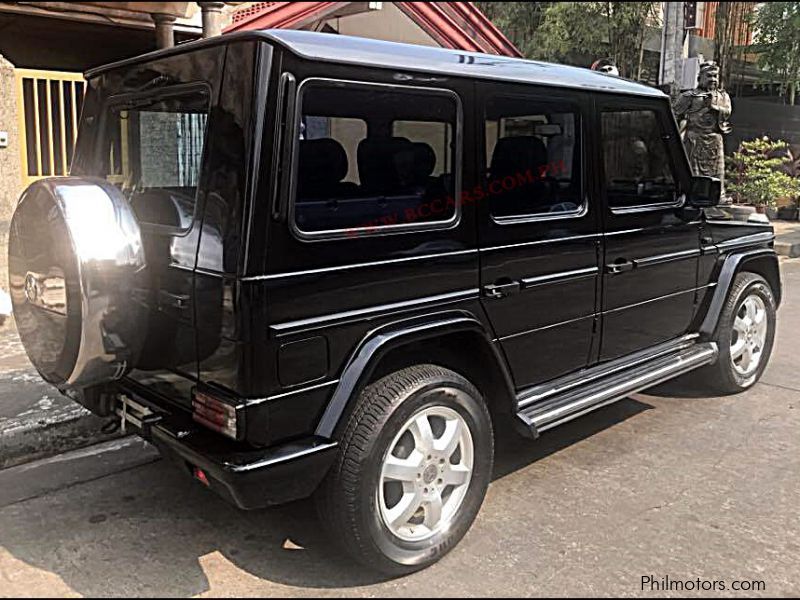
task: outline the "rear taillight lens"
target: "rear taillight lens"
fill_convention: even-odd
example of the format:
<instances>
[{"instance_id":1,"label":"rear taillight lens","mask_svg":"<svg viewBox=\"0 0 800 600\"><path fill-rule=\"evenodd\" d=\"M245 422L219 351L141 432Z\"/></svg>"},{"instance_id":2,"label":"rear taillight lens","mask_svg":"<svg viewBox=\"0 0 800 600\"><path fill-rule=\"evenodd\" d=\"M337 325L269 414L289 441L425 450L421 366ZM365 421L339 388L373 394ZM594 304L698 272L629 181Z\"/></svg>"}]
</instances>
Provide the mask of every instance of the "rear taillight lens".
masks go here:
<instances>
[{"instance_id":1,"label":"rear taillight lens","mask_svg":"<svg viewBox=\"0 0 800 600\"><path fill-rule=\"evenodd\" d=\"M232 404L203 391L196 391L192 401L194 421L233 439L238 439L239 427L238 419L239 415L236 406Z\"/></svg>"}]
</instances>

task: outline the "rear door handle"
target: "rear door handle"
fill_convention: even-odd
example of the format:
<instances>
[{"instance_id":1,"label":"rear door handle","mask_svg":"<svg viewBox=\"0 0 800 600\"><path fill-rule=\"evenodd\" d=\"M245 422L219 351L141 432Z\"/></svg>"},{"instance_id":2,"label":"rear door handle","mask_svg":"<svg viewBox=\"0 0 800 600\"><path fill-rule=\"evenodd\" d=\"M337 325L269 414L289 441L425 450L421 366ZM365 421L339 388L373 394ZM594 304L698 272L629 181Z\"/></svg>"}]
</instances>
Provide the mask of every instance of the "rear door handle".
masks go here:
<instances>
[{"instance_id":1,"label":"rear door handle","mask_svg":"<svg viewBox=\"0 0 800 600\"><path fill-rule=\"evenodd\" d=\"M497 299L509 296L518 293L521 288L521 283L518 281L510 281L512 282L495 283L484 286L484 295L489 298Z\"/></svg>"},{"instance_id":2,"label":"rear door handle","mask_svg":"<svg viewBox=\"0 0 800 600\"><path fill-rule=\"evenodd\" d=\"M188 307L190 298L188 295L176 294L171 293L164 290L159 291L159 305L163 307L168 307L183 310Z\"/></svg>"},{"instance_id":3,"label":"rear door handle","mask_svg":"<svg viewBox=\"0 0 800 600\"><path fill-rule=\"evenodd\" d=\"M636 265L635 261L624 259L620 259L612 263L606 265L606 272L612 274L620 273L634 269Z\"/></svg>"}]
</instances>

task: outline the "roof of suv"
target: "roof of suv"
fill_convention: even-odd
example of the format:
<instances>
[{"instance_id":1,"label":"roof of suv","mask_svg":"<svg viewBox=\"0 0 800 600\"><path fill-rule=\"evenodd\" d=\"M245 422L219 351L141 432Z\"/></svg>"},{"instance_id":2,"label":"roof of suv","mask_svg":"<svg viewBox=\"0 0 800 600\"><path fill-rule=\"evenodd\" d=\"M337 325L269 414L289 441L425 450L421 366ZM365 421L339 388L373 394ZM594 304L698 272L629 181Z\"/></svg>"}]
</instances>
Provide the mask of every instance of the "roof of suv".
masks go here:
<instances>
[{"instance_id":1,"label":"roof of suv","mask_svg":"<svg viewBox=\"0 0 800 600\"><path fill-rule=\"evenodd\" d=\"M264 34L275 40L300 57L321 61L375 66L440 74L548 85L582 89L661 97L666 96L660 90L622 78L608 75L588 69L503 56L411 44L382 41L358 37L297 30L265 30Z\"/></svg>"},{"instance_id":2,"label":"roof of suv","mask_svg":"<svg viewBox=\"0 0 800 600\"><path fill-rule=\"evenodd\" d=\"M275 42L302 58L328 62L380 67L434 74L536 84L577 89L656 97L667 97L661 90L621 78L583 68L495 55L410 44L383 41L351 36L296 30L273 29L229 34L219 37L185 43L175 47L146 54L89 70L85 76L91 77L110 69L131 65L230 41L255 38Z\"/></svg>"}]
</instances>

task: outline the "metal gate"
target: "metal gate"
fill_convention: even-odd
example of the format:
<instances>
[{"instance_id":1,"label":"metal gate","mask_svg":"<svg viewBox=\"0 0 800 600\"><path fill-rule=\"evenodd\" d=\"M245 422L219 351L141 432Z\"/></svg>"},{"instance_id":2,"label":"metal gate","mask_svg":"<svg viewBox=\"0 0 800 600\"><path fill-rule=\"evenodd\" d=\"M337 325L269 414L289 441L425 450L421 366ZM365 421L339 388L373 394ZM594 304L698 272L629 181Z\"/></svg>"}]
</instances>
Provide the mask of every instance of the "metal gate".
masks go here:
<instances>
[{"instance_id":1,"label":"metal gate","mask_svg":"<svg viewBox=\"0 0 800 600\"><path fill-rule=\"evenodd\" d=\"M82 105L85 86L83 75L79 73L25 69L15 69L19 108L19 128L23 185L27 186L34 180L44 177L68 175L78 129L78 121Z\"/></svg>"}]
</instances>

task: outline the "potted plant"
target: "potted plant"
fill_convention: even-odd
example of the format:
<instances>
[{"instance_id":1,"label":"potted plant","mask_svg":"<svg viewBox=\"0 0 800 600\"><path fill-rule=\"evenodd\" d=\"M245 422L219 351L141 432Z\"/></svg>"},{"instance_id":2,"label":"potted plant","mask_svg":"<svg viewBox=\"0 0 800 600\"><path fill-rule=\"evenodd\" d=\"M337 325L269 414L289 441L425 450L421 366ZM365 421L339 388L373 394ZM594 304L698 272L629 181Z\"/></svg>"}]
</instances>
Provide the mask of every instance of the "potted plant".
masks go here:
<instances>
[{"instance_id":1,"label":"potted plant","mask_svg":"<svg viewBox=\"0 0 800 600\"><path fill-rule=\"evenodd\" d=\"M777 215L776 203L779 198L789 198L794 199L800 196L800 179L793 177L786 172L786 168L794 163L787 143L780 140L774 141L765 136L742 142L739 148L729 159L726 177L727 187L737 203L749 202L756 207L757 212L764 214L769 212L773 218Z\"/></svg>"},{"instance_id":2,"label":"potted plant","mask_svg":"<svg viewBox=\"0 0 800 600\"><path fill-rule=\"evenodd\" d=\"M797 202L796 201L790 204L779 208L777 212L777 218L783 220L798 220L800 216L800 211L798 208Z\"/></svg>"}]
</instances>

